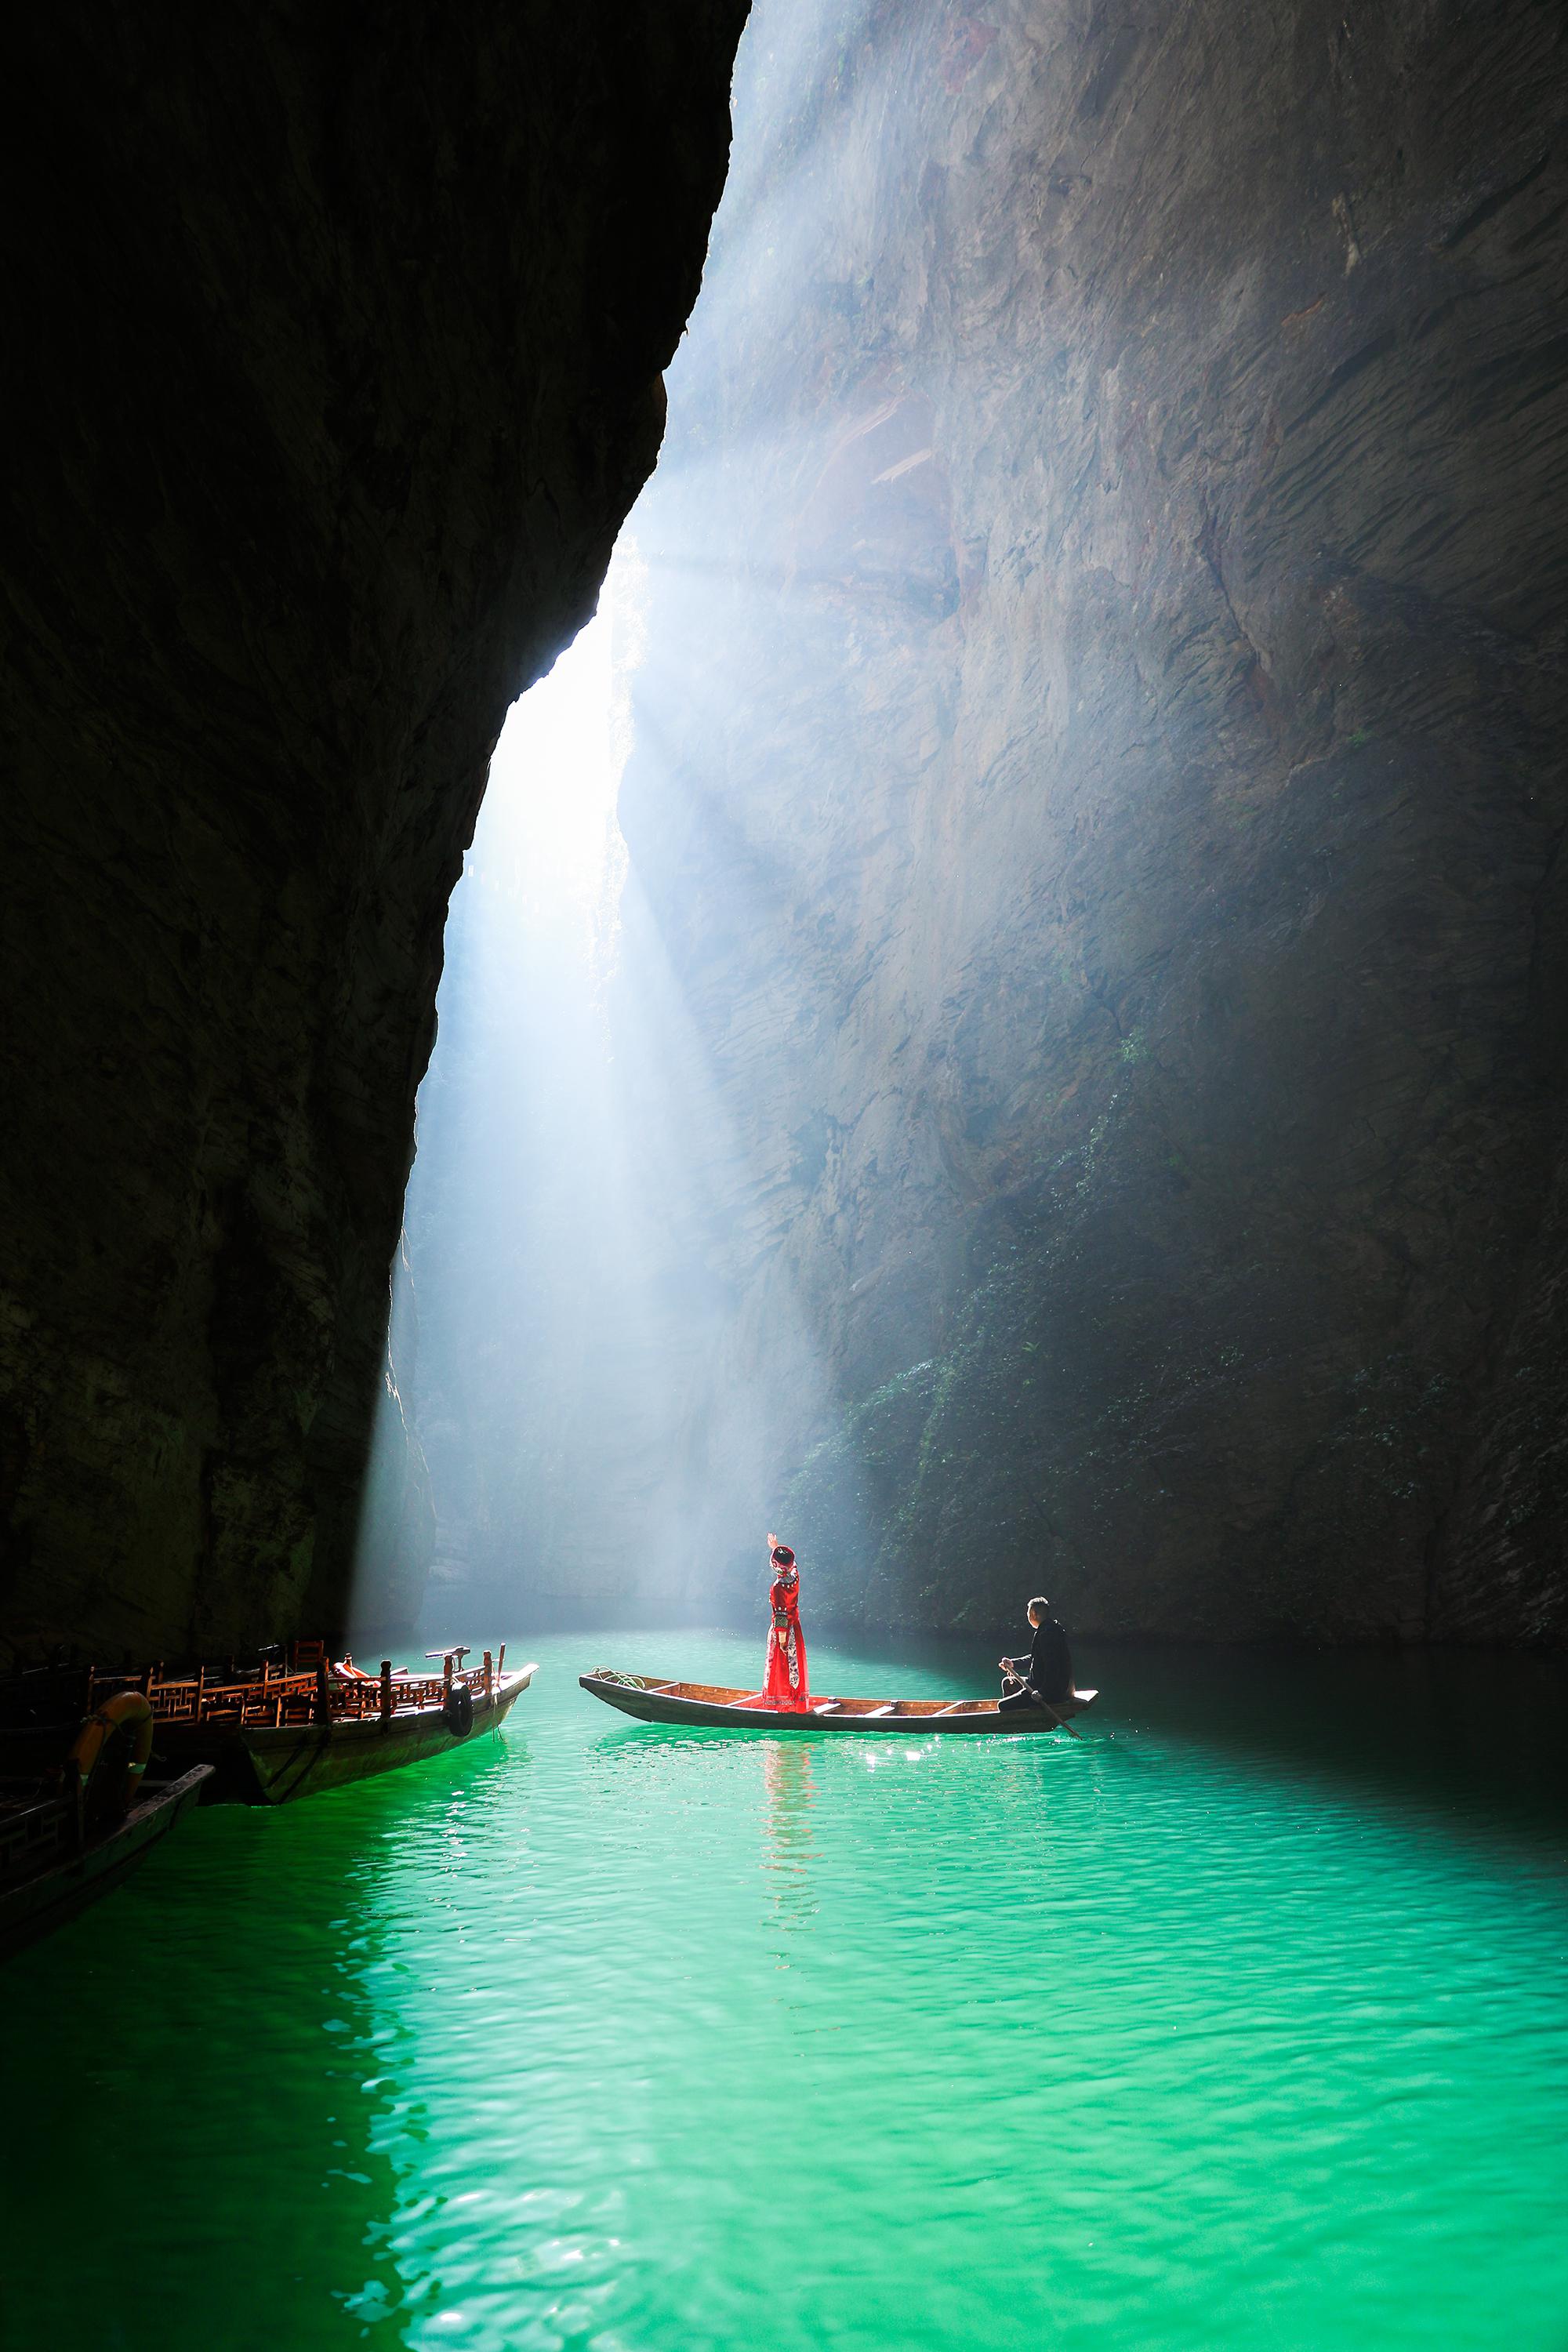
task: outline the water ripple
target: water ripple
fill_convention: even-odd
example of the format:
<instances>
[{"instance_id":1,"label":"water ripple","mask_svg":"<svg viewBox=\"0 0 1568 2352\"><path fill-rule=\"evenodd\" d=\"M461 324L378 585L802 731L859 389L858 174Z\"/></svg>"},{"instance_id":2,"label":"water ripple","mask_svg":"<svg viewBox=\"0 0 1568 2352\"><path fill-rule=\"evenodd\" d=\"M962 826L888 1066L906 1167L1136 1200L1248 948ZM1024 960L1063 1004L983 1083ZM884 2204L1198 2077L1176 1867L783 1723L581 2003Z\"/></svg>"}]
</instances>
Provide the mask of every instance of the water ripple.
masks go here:
<instances>
[{"instance_id":1,"label":"water ripple","mask_svg":"<svg viewBox=\"0 0 1568 2352\"><path fill-rule=\"evenodd\" d=\"M363 2342L480 2352L820 2352L1161 2348L1161 2352L1388 2352L1434 2345L1560 2352L1567 2341L1568 1881L1551 1835L1502 1832L1417 1777L1377 1792L1181 1718L1140 1723L1108 1701L1079 1740L748 1740L621 1725L575 1688L581 1644L558 1639L503 1743L276 1815L206 1812L121 1897L11 1969L12 2015L26 2013L3 2187L31 2257L0 2315L0 2341L296 2352ZM750 1675L751 1649L689 1635L626 1656L730 1681ZM80 2151L100 2124L113 2127L113 2190L84 2186ZM813 1649L829 1683L890 1675ZM938 1690L953 1669L903 1667L899 1686Z\"/></svg>"}]
</instances>

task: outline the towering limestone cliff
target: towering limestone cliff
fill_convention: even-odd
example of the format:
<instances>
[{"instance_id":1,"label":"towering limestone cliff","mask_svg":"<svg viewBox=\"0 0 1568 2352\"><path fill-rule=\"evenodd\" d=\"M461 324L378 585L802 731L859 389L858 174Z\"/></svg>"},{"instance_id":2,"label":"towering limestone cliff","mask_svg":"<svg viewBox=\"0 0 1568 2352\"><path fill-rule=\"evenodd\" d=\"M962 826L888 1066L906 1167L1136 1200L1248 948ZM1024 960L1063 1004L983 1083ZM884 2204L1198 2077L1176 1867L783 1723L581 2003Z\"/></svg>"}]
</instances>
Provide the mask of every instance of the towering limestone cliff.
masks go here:
<instances>
[{"instance_id":1,"label":"towering limestone cliff","mask_svg":"<svg viewBox=\"0 0 1568 2352\"><path fill-rule=\"evenodd\" d=\"M424 5L89 7L68 0L13 25L6 55L5 670L4 1262L0 1281L0 1633L152 1654L342 1622L372 1414L384 1383L388 1286L450 893L506 707L590 612L617 527L655 459L664 412L660 380L695 294L729 142L728 84L742 0L679 0L666 7Z\"/></svg>"},{"instance_id":2,"label":"towering limestone cliff","mask_svg":"<svg viewBox=\"0 0 1568 2352\"><path fill-rule=\"evenodd\" d=\"M715 1555L760 1532L759 1480L811 1564L815 1601L879 1623L995 1624L1042 1587L1081 1628L1222 1636L1559 1639L1568 1625L1564 874L1568 163L1564 22L1532 0L1168 5L871 6L807 85L757 46L750 71L766 236L715 246L724 315L693 357L642 538L680 556L651 604L648 706L621 808L634 866L733 1129L733 1167L706 1247L732 1306L686 1410L710 1433L690 1493ZM760 1435L734 1402L762 1381L774 1420Z\"/></svg>"}]
</instances>

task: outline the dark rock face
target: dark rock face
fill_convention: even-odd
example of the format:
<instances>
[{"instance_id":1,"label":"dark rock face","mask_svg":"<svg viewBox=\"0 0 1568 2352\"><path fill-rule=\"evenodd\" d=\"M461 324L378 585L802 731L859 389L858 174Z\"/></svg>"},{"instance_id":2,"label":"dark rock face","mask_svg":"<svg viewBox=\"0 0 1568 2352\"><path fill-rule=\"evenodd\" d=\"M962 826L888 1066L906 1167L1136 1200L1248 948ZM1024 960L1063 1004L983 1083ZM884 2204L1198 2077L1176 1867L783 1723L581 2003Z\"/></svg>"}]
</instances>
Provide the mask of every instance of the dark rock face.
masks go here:
<instances>
[{"instance_id":1,"label":"dark rock face","mask_svg":"<svg viewBox=\"0 0 1568 2352\"><path fill-rule=\"evenodd\" d=\"M692 707L723 699L721 748L633 771L623 821L753 1177L712 1249L742 1300L711 1408L773 1351L776 1395L808 1394L807 1359L827 1366L839 1414L796 1412L791 1527L824 1601L877 1622L995 1624L1043 1588L1080 1628L1231 1637L1560 1639L1568 1624L1564 1159L1564 587L1568 585L1565 38L1561 12L1512 0L1480 17L1460 5L992 6L970 17L923 4L880 11L806 114L776 113L801 238L797 311L766 288L713 361L725 439L676 438L670 468L704 457L721 481L702 522L710 565L739 584L687 662ZM655 615L671 665L692 611ZM715 1541L739 1529L740 1495L714 1506ZM786 1296L807 1336L778 1352Z\"/></svg>"},{"instance_id":2,"label":"dark rock face","mask_svg":"<svg viewBox=\"0 0 1568 2352\"><path fill-rule=\"evenodd\" d=\"M5 665L5 1328L0 1343L0 1619L9 1630L153 1652L342 1622L418 1081L429 1049L444 914L506 707L590 612L617 525L653 463L664 414L659 378L694 296L728 148L728 81L741 0L685 0L670 10L392 7L374 13L271 3L247 11L56 7L13 29L7 60Z\"/></svg>"}]
</instances>

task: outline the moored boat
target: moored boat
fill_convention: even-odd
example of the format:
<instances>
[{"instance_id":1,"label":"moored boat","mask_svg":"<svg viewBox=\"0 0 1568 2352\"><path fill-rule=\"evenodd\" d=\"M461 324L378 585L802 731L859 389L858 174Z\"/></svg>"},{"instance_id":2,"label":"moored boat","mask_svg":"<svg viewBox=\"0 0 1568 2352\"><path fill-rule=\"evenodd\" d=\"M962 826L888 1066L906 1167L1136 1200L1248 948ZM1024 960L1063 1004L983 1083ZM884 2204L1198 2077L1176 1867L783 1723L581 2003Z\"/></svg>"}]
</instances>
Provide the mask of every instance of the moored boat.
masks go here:
<instances>
[{"instance_id":1,"label":"moored boat","mask_svg":"<svg viewBox=\"0 0 1568 2352\"><path fill-rule=\"evenodd\" d=\"M154 1717L150 1778L171 1778L200 1763L213 1768L204 1801L277 1804L437 1755L500 1727L537 1671L533 1664L507 1673L504 1643L494 1660L486 1651L479 1666L465 1668L466 1644L429 1654L443 1662L440 1675L395 1674L388 1660L376 1676L331 1664L321 1643L296 1643L284 1661L212 1674L204 1668L167 1675L160 1665L136 1675L52 1669L55 1684L69 1683L72 1701L68 1718L51 1726L37 1697L28 1703L26 1726L0 1736L0 1744L31 1765L58 1758L79 1721L120 1691L136 1690L148 1699Z\"/></svg>"},{"instance_id":2,"label":"moored boat","mask_svg":"<svg viewBox=\"0 0 1568 2352\"><path fill-rule=\"evenodd\" d=\"M1080 1690L1051 1705L1000 1712L997 1699L876 1699L818 1697L806 1711L770 1708L758 1695L740 1688L672 1681L600 1669L579 1677L581 1686L606 1704L639 1720L741 1731L819 1731L862 1735L889 1733L1011 1735L1058 1729L1093 1703L1099 1692Z\"/></svg>"},{"instance_id":3,"label":"moored boat","mask_svg":"<svg viewBox=\"0 0 1568 2352\"><path fill-rule=\"evenodd\" d=\"M79 1804L73 1792L0 1786L0 1959L26 1947L117 1886L196 1801L211 1776L211 1766L198 1763L171 1780L144 1788L121 1817L83 1835Z\"/></svg>"},{"instance_id":4,"label":"moored boat","mask_svg":"<svg viewBox=\"0 0 1568 2352\"><path fill-rule=\"evenodd\" d=\"M437 1755L499 1727L532 1679L535 1664L506 1673L503 1645L497 1666L486 1652L481 1666L464 1671L460 1647L447 1653L441 1676L392 1675L339 1682L319 1661L313 1672L290 1675L283 1685L190 1691L173 1685L152 1685L156 1719L154 1759L175 1769L198 1760L215 1766L216 1801L277 1804Z\"/></svg>"}]
</instances>

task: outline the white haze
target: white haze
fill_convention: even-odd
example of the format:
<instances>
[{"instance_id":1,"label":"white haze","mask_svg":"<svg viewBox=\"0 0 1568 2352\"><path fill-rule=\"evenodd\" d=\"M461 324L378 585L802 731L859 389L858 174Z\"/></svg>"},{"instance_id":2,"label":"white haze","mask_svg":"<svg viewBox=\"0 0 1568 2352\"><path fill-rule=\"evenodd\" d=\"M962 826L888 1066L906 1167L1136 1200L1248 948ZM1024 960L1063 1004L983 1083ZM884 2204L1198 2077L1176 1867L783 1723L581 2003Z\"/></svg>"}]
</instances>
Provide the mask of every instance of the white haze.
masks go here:
<instances>
[{"instance_id":1,"label":"white haze","mask_svg":"<svg viewBox=\"0 0 1568 2352\"><path fill-rule=\"evenodd\" d=\"M723 388L731 338L788 329L800 287L825 275L851 283L863 266L835 151L844 107L879 104L878 89L821 104L816 94L868 10L762 0L743 44L735 152L700 303L668 380L673 442L688 451L683 473L666 461L626 526L595 620L510 712L448 924L437 1041L422 1092L393 1320L393 1352L403 1413L426 1459L437 1524L434 1597L464 1622L531 1624L729 1609L761 1577L762 1544L790 1464L781 1432L826 1427L834 1402L805 1312L782 1267L762 1277L766 1353L714 1397L711 1367L732 1333L750 1208L784 1177L763 1104L743 1108L743 1138L721 1093L616 821L616 795L630 753L658 766L672 808L733 842L735 917L765 887L775 907L791 887L734 778L721 806L681 803L690 752L720 742L729 718L725 630L786 625L783 562L734 541L731 492L759 449L775 483L822 459L798 424L760 414L726 420ZM421 1505L404 1479L405 1429L393 1391L379 1420L353 1613L367 1632L403 1613ZM677 614L661 668L649 667L649 615Z\"/></svg>"}]
</instances>

